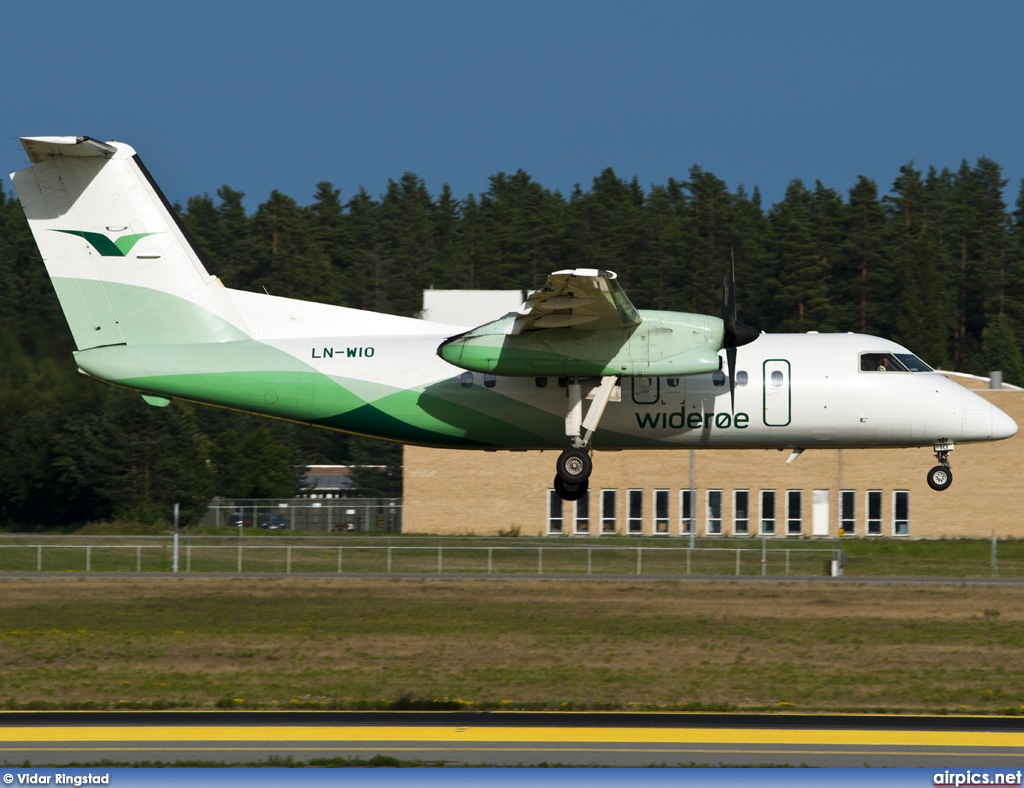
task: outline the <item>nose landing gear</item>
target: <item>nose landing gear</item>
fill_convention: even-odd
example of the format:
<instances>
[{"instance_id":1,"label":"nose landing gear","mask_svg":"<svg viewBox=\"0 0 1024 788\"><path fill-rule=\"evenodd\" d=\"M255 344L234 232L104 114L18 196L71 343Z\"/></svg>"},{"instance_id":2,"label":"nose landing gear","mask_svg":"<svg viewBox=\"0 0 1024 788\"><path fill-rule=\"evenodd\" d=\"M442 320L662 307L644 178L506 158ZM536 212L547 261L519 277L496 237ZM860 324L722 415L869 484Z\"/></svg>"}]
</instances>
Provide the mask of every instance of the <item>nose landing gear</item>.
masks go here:
<instances>
[{"instance_id":1,"label":"nose landing gear","mask_svg":"<svg viewBox=\"0 0 1024 788\"><path fill-rule=\"evenodd\" d=\"M954 449L954 444L950 443L935 444L934 450L936 458L940 464L929 470L927 476L927 483L933 490L940 491L948 489L951 485L953 480L953 476L948 458L948 453Z\"/></svg>"}]
</instances>

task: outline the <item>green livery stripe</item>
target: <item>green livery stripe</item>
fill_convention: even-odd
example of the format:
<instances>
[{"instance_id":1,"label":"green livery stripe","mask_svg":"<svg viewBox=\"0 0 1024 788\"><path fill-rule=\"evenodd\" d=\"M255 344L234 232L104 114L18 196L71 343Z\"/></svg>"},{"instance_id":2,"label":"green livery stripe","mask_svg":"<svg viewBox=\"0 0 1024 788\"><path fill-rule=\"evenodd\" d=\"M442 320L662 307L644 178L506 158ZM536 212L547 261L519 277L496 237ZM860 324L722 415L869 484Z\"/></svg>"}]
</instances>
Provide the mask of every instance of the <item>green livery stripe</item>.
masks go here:
<instances>
[{"instance_id":1,"label":"green livery stripe","mask_svg":"<svg viewBox=\"0 0 1024 788\"><path fill-rule=\"evenodd\" d=\"M81 336L87 341L96 325L115 326L130 344L176 344L222 342L248 339L248 335L221 317L182 297L159 290L94 279L55 277L51 279L67 321L77 339Z\"/></svg>"},{"instance_id":2,"label":"green livery stripe","mask_svg":"<svg viewBox=\"0 0 1024 788\"><path fill-rule=\"evenodd\" d=\"M110 257L125 257L138 241L155 233L144 233L124 235L113 241L103 233L72 230L55 230L55 231L83 238L95 248L101 256Z\"/></svg>"}]
</instances>

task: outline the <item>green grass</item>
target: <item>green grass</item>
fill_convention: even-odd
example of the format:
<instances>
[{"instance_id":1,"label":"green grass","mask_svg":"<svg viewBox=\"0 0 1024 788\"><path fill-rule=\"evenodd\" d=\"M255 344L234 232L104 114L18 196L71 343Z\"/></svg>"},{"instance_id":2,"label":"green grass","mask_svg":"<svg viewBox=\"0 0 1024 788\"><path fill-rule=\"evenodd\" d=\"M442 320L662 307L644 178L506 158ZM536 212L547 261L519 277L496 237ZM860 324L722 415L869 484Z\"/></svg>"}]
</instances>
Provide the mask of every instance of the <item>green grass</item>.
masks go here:
<instances>
[{"instance_id":1,"label":"green grass","mask_svg":"<svg viewBox=\"0 0 1024 788\"><path fill-rule=\"evenodd\" d=\"M3 579L0 590L0 706L13 709L88 708L556 709L771 710L1019 713L1024 706L1024 651L1019 648L1024 613L1024 589L949 586L775 585L769 586L660 582L425 580L192 578L138 579L124 578Z\"/></svg>"}]
</instances>

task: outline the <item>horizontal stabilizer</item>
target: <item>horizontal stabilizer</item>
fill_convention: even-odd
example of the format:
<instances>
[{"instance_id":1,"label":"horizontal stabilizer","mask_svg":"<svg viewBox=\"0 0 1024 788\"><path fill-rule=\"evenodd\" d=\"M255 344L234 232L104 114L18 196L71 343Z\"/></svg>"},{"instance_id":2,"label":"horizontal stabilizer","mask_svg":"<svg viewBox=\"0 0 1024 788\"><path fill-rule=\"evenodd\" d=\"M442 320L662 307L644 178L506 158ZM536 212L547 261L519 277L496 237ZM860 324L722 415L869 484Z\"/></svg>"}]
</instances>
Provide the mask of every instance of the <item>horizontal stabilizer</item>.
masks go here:
<instances>
[{"instance_id":1,"label":"horizontal stabilizer","mask_svg":"<svg viewBox=\"0 0 1024 788\"><path fill-rule=\"evenodd\" d=\"M26 137L21 140L32 164L39 164L54 156L79 157L111 157L118 152L118 148L86 136L78 137Z\"/></svg>"}]
</instances>

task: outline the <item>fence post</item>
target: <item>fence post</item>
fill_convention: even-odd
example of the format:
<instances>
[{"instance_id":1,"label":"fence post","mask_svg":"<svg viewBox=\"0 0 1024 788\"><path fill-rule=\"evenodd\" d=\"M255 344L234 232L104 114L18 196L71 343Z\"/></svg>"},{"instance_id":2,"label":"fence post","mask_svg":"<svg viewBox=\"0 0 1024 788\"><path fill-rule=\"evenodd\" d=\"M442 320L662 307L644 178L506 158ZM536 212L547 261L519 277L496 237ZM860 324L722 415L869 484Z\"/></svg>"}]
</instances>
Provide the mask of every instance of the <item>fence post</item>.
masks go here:
<instances>
[{"instance_id":1,"label":"fence post","mask_svg":"<svg viewBox=\"0 0 1024 788\"><path fill-rule=\"evenodd\" d=\"M438 545L437 572L438 574L442 574L443 560L443 543L439 538Z\"/></svg>"},{"instance_id":2,"label":"fence post","mask_svg":"<svg viewBox=\"0 0 1024 788\"><path fill-rule=\"evenodd\" d=\"M288 545L286 549L286 573L290 574L291 568L291 564L292 546Z\"/></svg>"},{"instance_id":3,"label":"fence post","mask_svg":"<svg viewBox=\"0 0 1024 788\"><path fill-rule=\"evenodd\" d=\"M343 549L341 545L339 545L338 550L338 565L337 570L338 574L342 574L342 551Z\"/></svg>"},{"instance_id":4,"label":"fence post","mask_svg":"<svg viewBox=\"0 0 1024 788\"><path fill-rule=\"evenodd\" d=\"M639 576L642 572L642 543L639 543L637 549L637 563L636 574Z\"/></svg>"},{"instance_id":5,"label":"fence post","mask_svg":"<svg viewBox=\"0 0 1024 788\"><path fill-rule=\"evenodd\" d=\"M86 556L86 571L88 574L91 570L91 545L87 545Z\"/></svg>"},{"instance_id":6,"label":"fence post","mask_svg":"<svg viewBox=\"0 0 1024 788\"><path fill-rule=\"evenodd\" d=\"M761 567L761 575L766 576L767 557L766 540L766 536L762 534L762 544Z\"/></svg>"},{"instance_id":7,"label":"fence post","mask_svg":"<svg viewBox=\"0 0 1024 788\"><path fill-rule=\"evenodd\" d=\"M242 544L240 541L238 546L237 561L237 573L242 573Z\"/></svg>"},{"instance_id":8,"label":"fence post","mask_svg":"<svg viewBox=\"0 0 1024 788\"><path fill-rule=\"evenodd\" d=\"M538 574L543 574L543 545L538 548Z\"/></svg>"},{"instance_id":9,"label":"fence post","mask_svg":"<svg viewBox=\"0 0 1024 788\"><path fill-rule=\"evenodd\" d=\"M137 545L137 573L141 573L141 553L142 547L141 545ZM177 568L176 553L175 555L175 562L174 571L177 572Z\"/></svg>"},{"instance_id":10,"label":"fence post","mask_svg":"<svg viewBox=\"0 0 1024 788\"><path fill-rule=\"evenodd\" d=\"M592 574L592 546L588 545L587 552L588 562L588 566L587 573L588 575Z\"/></svg>"},{"instance_id":11,"label":"fence post","mask_svg":"<svg viewBox=\"0 0 1024 788\"><path fill-rule=\"evenodd\" d=\"M790 573L790 549L786 547L785 554L785 573L788 577Z\"/></svg>"},{"instance_id":12,"label":"fence post","mask_svg":"<svg viewBox=\"0 0 1024 788\"><path fill-rule=\"evenodd\" d=\"M999 573L998 570L997 541L995 531L992 529L991 536L991 573L992 577L998 577Z\"/></svg>"},{"instance_id":13,"label":"fence post","mask_svg":"<svg viewBox=\"0 0 1024 788\"><path fill-rule=\"evenodd\" d=\"M190 573L191 569L191 555L192 545L190 541L186 546L186 572Z\"/></svg>"},{"instance_id":14,"label":"fence post","mask_svg":"<svg viewBox=\"0 0 1024 788\"><path fill-rule=\"evenodd\" d=\"M391 575L392 569L392 545L389 543L387 547L387 573Z\"/></svg>"},{"instance_id":15,"label":"fence post","mask_svg":"<svg viewBox=\"0 0 1024 788\"><path fill-rule=\"evenodd\" d=\"M735 573L738 577L741 573L740 568L740 562L741 558L740 557L741 549L737 547L736 551L735 562Z\"/></svg>"},{"instance_id":16,"label":"fence post","mask_svg":"<svg viewBox=\"0 0 1024 788\"><path fill-rule=\"evenodd\" d=\"M41 544L37 546L37 572L42 572L42 546Z\"/></svg>"},{"instance_id":17,"label":"fence post","mask_svg":"<svg viewBox=\"0 0 1024 788\"><path fill-rule=\"evenodd\" d=\"M691 558L693 547L686 547L686 573L688 577L691 573Z\"/></svg>"}]
</instances>

